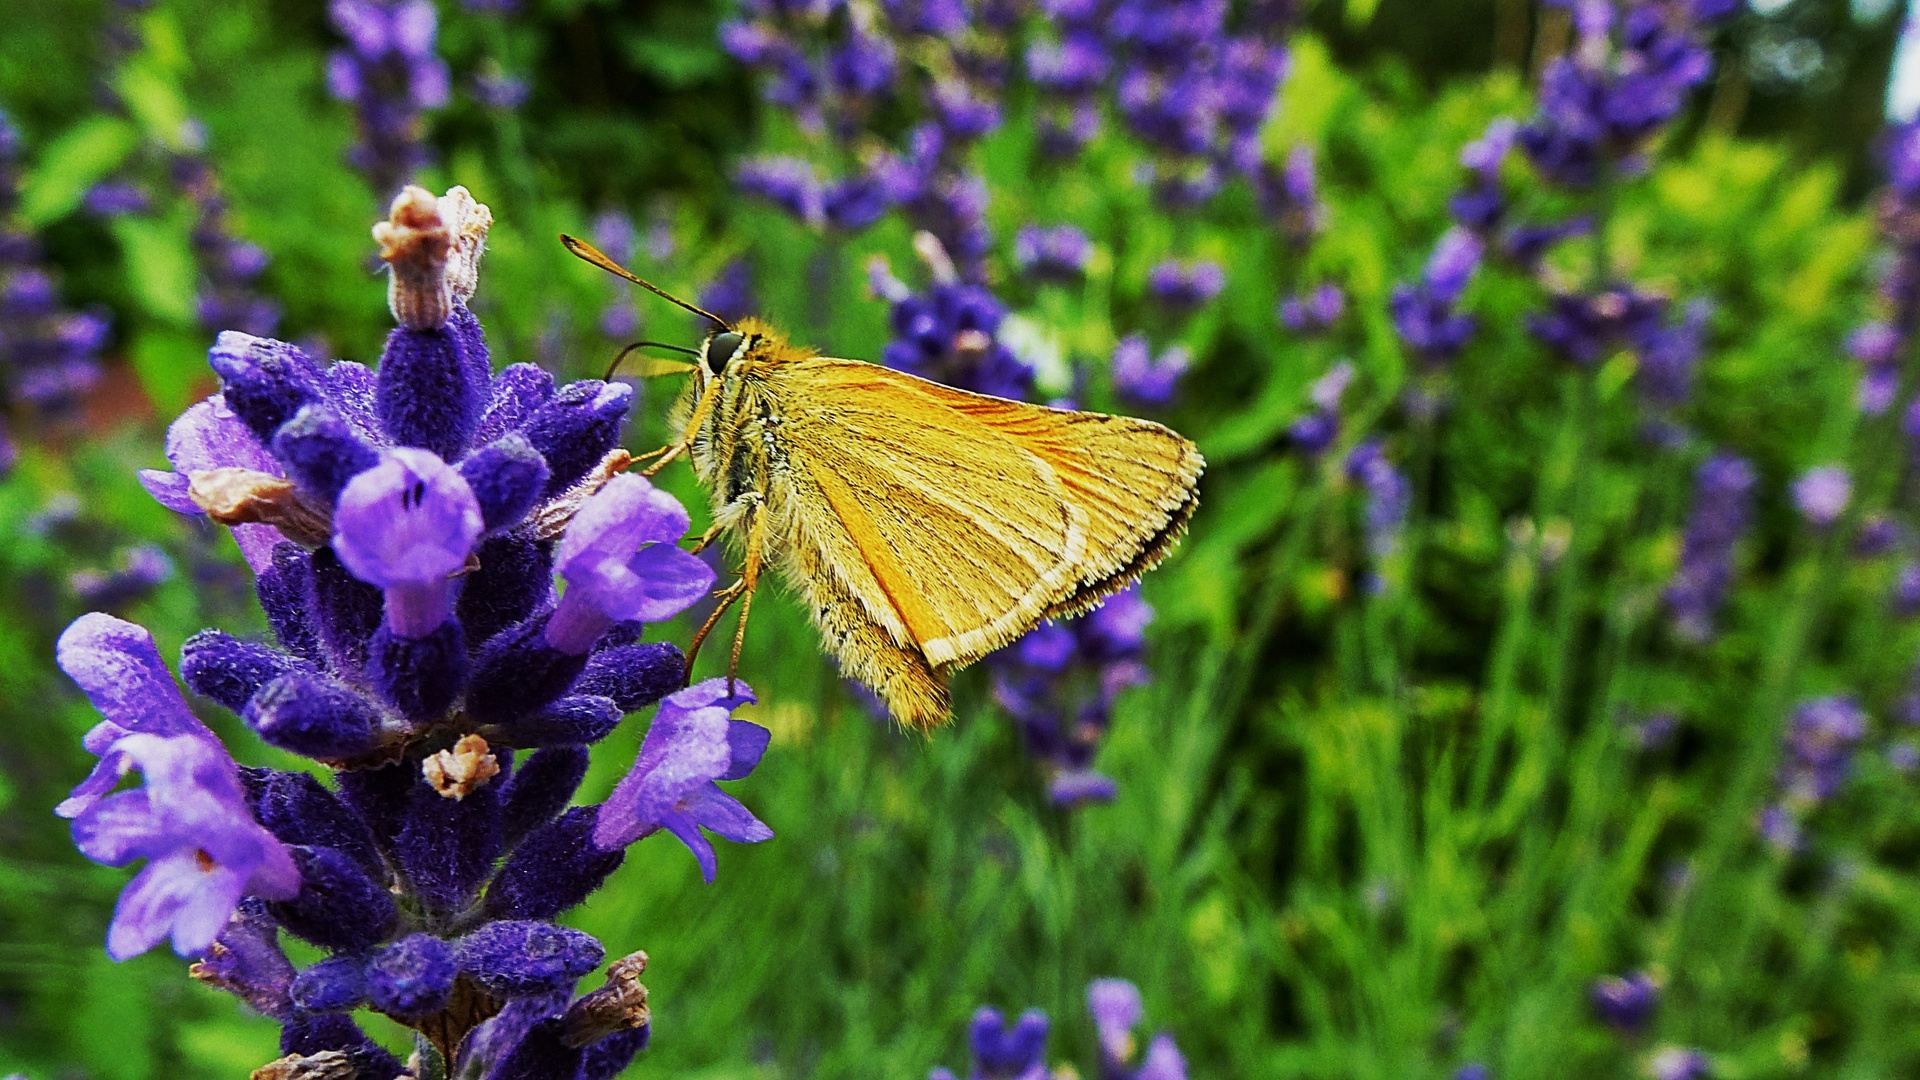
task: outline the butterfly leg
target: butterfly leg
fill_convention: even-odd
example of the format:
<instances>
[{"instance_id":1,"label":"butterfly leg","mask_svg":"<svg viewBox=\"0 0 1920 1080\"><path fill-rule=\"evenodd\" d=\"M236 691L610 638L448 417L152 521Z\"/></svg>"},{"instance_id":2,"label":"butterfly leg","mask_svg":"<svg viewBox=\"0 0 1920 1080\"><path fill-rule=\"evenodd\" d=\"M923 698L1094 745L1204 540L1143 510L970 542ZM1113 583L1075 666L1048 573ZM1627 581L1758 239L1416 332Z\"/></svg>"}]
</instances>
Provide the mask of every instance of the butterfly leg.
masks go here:
<instances>
[{"instance_id":1,"label":"butterfly leg","mask_svg":"<svg viewBox=\"0 0 1920 1080\"><path fill-rule=\"evenodd\" d=\"M693 637L688 648L684 665L685 676L689 678L697 656L705 640L726 610L747 591L744 577L726 588L718 591L713 594L720 602Z\"/></svg>"},{"instance_id":2,"label":"butterfly leg","mask_svg":"<svg viewBox=\"0 0 1920 1080\"><path fill-rule=\"evenodd\" d=\"M689 450L695 437L706 420L711 414L720 396L722 381L715 379L709 383L698 402L678 441L635 460L643 460L658 457L654 462L641 472L641 476L650 478L658 473L679 456Z\"/></svg>"},{"instance_id":3,"label":"butterfly leg","mask_svg":"<svg viewBox=\"0 0 1920 1080\"><path fill-rule=\"evenodd\" d=\"M728 694L732 694L752 601L763 562L769 518L757 499L748 533L748 543L740 584L745 587L732 647L728 672Z\"/></svg>"}]
</instances>

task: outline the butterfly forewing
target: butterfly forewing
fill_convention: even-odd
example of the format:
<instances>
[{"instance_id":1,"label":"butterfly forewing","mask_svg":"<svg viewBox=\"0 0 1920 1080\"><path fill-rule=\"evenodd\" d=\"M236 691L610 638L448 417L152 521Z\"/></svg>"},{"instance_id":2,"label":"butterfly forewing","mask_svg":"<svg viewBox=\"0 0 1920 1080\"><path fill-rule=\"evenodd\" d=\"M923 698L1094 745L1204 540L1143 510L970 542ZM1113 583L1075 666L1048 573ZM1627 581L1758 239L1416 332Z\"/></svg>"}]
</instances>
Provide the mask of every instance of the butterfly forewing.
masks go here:
<instances>
[{"instance_id":1,"label":"butterfly forewing","mask_svg":"<svg viewBox=\"0 0 1920 1080\"><path fill-rule=\"evenodd\" d=\"M872 618L920 650L935 667L974 660L1028 629L1059 597L1073 588L1086 552L1086 521L1051 466L1006 436L926 392L930 385L870 364L816 358L786 366L771 379L776 396L787 403L781 427L796 504L796 528L843 577L848 592L866 599ZM825 513L804 512L812 504Z\"/></svg>"},{"instance_id":2,"label":"butterfly forewing","mask_svg":"<svg viewBox=\"0 0 1920 1080\"><path fill-rule=\"evenodd\" d=\"M1087 542L1074 592L1059 598L1045 613L1050 616L1077 612L1125 585L1157 563L1180 534L1197 503L1196 485L1205 463L1192 443L1164 426L1148 421L1097 413L1051 409L927 384L927 393L955 411L972 417L1050 465L1069 502L1086 516Z\"/></svg>"}]
</instances>

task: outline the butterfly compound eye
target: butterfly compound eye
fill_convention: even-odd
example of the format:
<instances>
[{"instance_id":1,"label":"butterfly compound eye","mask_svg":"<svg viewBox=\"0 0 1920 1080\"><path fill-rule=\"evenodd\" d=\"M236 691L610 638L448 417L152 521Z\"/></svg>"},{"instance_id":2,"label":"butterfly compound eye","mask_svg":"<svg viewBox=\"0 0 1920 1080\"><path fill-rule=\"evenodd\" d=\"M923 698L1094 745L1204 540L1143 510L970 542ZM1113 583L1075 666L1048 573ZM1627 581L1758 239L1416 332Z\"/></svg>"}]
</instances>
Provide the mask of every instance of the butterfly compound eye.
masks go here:
<instances>
[{"instance_id":1,"label":"butterfly compound eye","mask_svg":"<svg viewBox=\"0 0 1920 1080\"><path fill-rule=\"evenodd\" d=\"M709 371L716 376L723 374L727 365L742 344L742 335L736 332L728 331L712 335L707 339L704 357L705 363Z\"/></svg>"}]
</instances>

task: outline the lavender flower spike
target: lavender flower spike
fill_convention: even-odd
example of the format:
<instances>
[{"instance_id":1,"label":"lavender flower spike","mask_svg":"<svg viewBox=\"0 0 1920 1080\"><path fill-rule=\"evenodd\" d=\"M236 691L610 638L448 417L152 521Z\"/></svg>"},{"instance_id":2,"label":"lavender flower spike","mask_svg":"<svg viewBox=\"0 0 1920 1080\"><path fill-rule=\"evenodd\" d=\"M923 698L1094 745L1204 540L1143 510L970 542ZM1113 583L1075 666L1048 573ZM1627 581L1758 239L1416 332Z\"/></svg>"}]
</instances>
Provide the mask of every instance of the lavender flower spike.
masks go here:
<instances>
[{"instance_id":1,"label":"lavender flower spike","mask_svg":"<svg viewBox=\"0 0 1920 1080\"><path fill-rule=\"evenodd\" d=\"M679 613L700 599L714 581L714 571L698 558L674 546L687 530L690 517L679 502L641 477L630 473L615 477L584 503L569 525L556 553L555 568L569 585L544 631L547 643L563 653L582 656L611 625L624 620L659 621Z\"/></svg>"},{"instance_id":2,"label":"lavender flower spike","mask_svg":"<svg viewBox=\"0 0 1920 1080\"><path fill-rule=\"evenodd\" d=\"M728 680L716 677L664 698L646 735L636 764L600 809L593 834L594 845L612 851L665 828L687 845L699 861L706 881L713 882L716 871L715 853L701 828L741 844L770 840L773 831L713 781L745 778L757 764L771 736L765 728L729 717L733 709L756 700L747 686L735 682L736 695L729 693Z\"/></svg>"},{"instance_id":3,"label":"lavender flower spike","mask_svg":"<svg viewBox=\"0 0 1920 1080\"><path fill-rule=\"evenodd\" d=\"M298 893L301 879L288 850L250 816L240 785L237 767L213 735L191 716L144 629L94 612L71 625L58 644L58 661L108 719L87 737L87 746L102 753L101 768L55 811L72 819L75 844L90 859L118 867L140 857L150 862L122 894L108 935L107 952L116 961L139 955L170 935L180 956L203 954L223 929L244 894L284 900ZM147 783L141 788L99 797L130 768L139 768ZM97 740L107 731L124 732L104 747Z\"/></svg>"},{"instance_id":4,"label":"lavender flower spike","mask_svg":"<svg viewBox=\"0 0 1920 1080\"><path fill-rule=\"evenodd\" d=\"M402 447L387 451L381 464L356 476L343 491L334 515L333 549L354 577L385 590L388 621L393 633L404 638L423 638L447 620L452 610L453 575L466 565L468 553L483 531L481 510L466 480L431 451Z\"/></svg>"}]
</instances>

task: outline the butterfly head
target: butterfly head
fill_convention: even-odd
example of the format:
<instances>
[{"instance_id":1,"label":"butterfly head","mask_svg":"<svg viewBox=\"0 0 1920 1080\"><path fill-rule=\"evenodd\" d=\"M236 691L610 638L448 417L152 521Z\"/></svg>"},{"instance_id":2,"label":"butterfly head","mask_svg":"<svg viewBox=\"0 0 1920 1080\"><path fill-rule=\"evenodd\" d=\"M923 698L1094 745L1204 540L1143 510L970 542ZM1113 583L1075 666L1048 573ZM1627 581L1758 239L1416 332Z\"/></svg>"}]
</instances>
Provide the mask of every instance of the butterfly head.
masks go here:
<instances>
[{"instance_id":1,"label":"butterfly head","mask_svg":"<svg viewBox=\"0 0 1920 1080\"><path fill-rule=\"evenodd\" d=\"M740 373L743 366L777 363L810 354L811 350L795 350L784 336L757 318L746 317L727 327L709 332L700 347L697 368L702 385L714 379Z\"/></svg>"}]
</instances>

